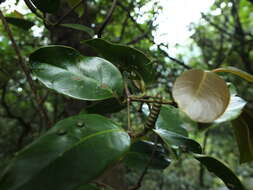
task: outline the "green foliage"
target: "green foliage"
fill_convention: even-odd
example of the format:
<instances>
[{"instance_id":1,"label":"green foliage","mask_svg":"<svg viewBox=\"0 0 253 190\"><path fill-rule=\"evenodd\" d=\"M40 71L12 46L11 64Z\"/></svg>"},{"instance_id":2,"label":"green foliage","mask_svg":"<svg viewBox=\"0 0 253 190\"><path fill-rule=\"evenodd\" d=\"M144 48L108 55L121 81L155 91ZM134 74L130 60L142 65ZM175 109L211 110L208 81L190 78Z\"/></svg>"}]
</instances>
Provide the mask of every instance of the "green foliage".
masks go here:
<instances>
[{"instance_id":1,"label":"green foliage","mask_svg":"<svg viewBox=\"0 0 253 190\"><path fill-rule=\"evenodd\" d=\"M28 20L26 20L19 18L10 17L6 17L7 22L24 30L29 30L34 24L34 23Z\"/></svg>"},{"instance_id":2,"label":"green foliage","mask_svg":"<svg viewBox=\"0 0 253 190\"><path fill-rule=\"evenodd\" d=\"M136 79L143 80L148 84L154 81L154 70L150 59L143 53L138 50L124 45L114 44L102 39L93 39L83 42L94 48L104 57L108 60L112 62L114 64L119 67L119 68L122 72L125 71L129 73L131 79ZM134 72L134 75L131 73Z\"/></svg>"},{"instance_id":3,"label":"green foliage","mask_svg":"<svg viewBox=\"0 0 253 190\"><path fill-rule=\"evenodd\" d=\"M78 24L61 24L61 26L73 29L82 31L88 33L92 38L94 35L94 31L90 28L89 28L86 26Z\"/></svg>"},{"instance_id":4,"label":"green foliage","mask_svg":"<svg viewBox=\"0 0 253 190\"><path fill-rule=\"evenodd\" d=\"M159 116L156 123L156 128L158 129L162 129L171 131L184 136L188 136L188 134L184 127L186 122L183 119L180 114L180 110L171 106L162 106Z\"/></svg>"},{"instance_id":5,"label":"green foliage","mask_svg":"<svg viewBox=\"0 0 253 190\"><path fill-rule=\"evenodd\" d=\"M161 170L164 169L170 165L170 160L166 154L168 154L165 149L161 146L160 145L156 145L152 142L146 141L137 141L131 145L131 148L127 153L124 159L128 167L141 169L142 170L146 167L150 159L150 155L154 153L155 155L149 167L152 169L157 169Z\"/></svg>"},{"instance_id":6,"label":"green foliage","mask_svg":"<svg viewBox=\"0 0 253 190\"><path fill-rule=\"evenodd\" d=\"M0 184L1 189L5 190L26 189L33 189L39 185L39 189L60 189L64 188L71 189L75 188L82 184L86 184L96 177L102 172L111 164L120 159L124 153L128 150L130 143L130 137L121 128L111 121L101 116L95 115L78 115L60 121L50 130L44 135L16 154L9 166L4 172L1 179ZM57 173L51 172L53 171L58 171Z\"/></svg>"},{"instance_id":7,"label":"green foliage","mask_svg":"<svg viewBox=\"0 0 253 190\"><path fill-rule=\"evenodd\" d=\"M40 10L43 12L48 13L52 13L56 12L59 8L60 4L60 0L31 0L34 5Z\"/></svg>"},{"instance_id":8,"label":"green foliage","mask_svg":"<svg viewBox=\"0 0 253 190\"><path fill-rule=\"evenodd\" d=\"M30 61L32 64L32 70L35 76L49 88L56 90L58 92L74 98L85 100L101 100L110 98L114 97L118 98L121 94L123 89L123 82L122 77L119 71L109 62L101 58L95 57L91 58L82 56L79 52L71 48L62 46L51 46L47 47L44 47L37 50L30 55ZM55 56L59 58L55 60Z\"/></svg>"},{"instance_id":9,"label":"green foliage","mask_svg":"<svg viewBox=\"0 0 253 190\"><path fill-rule=\"evenodd\" d=\"M233 127L237 141L240 153L240 162L243 163L248 162L253 160L253 144L252 146L253 140L253 134L252 123L253 119L252 112L245 110L244 111L237 119L236 119L231 123L233 123Z\"/></svg>"},{"instance_id":10,"label":"green foliage","mask_svg":"<svg viewBox=\"0 0 253 190\"><path fill-rule=\"evenodd\" d=\"M176 133L167 130L159 129L155 129L154 132L158 134L170 150L170 148L175 148L180 149L185 152L192 152L201 154L202 153L202 149L200 145L195 141L193 140Z\"/></svg>"},{"instance_id":11,"label":"green foliage","mask_svg":"<svg viewBox=\"0 0 253 190\"><path fill-rule=\"evenodd\" d=\"M209 171L213 173L217 176L222 179L228 188L233 190L238 189L244 190L245 189L244 187L237 176L226 166L221 162L214 158L208 156L202 155L195 155L194 157L204 165L206 166Z\"/></svg>"}]
</instances>

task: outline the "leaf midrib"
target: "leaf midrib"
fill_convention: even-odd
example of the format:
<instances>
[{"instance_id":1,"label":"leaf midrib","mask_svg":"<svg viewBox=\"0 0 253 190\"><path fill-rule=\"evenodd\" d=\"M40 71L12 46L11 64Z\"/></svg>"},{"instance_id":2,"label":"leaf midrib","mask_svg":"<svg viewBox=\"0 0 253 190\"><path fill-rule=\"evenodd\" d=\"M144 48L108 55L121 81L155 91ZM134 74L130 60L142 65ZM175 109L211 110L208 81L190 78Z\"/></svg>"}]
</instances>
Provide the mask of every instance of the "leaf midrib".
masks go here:
<instances>
[{"instance_id":1,"label":"leaf midrib","mask_svg":"<svg viewBox=\"0 0 253 190\"><path fill-rule=\"evenodd\" d=\"M84 73L80 73L78 72L76 73L69 70L68 67L64 68L65 67L55 66L54 65L47 63L39 63L41 64L45 64L51 67L56 67L54 68L60 69L64 72L62 73L70 73L74 75L75 76L79 77L83 79L87 78L88 79L95 83L98 86L100 86L104 83L101 83L97 80L89 76ZM114 93L112 89L108 88L101 88L101 90L105 90L112 94L113 95ZM53 83L53 82L50 81L50 83L54 84ZM109 85L108 87L110 87Z\"/></svg>"},{"instance_id":2,"label":"leaf midrib","mask_svg":"<svg viewBox=\"0 0 253 190\"><path fill-rule=\"evenodd\" d=\"M85 137L76 143L72 144L74 145L72 146L64 151L64 152L61 153L50 162L47 162L49 163L45 165L45 167L40 170L21 184L21 185L15 187L14 190L23 186L29 182L29 180L33 179L33 176L35 176L35 178L50 165L56 161L58 159L64 155L62 154L64 154L73 148L84 142L89 139L95 136L101 135L112 132L125 132L121 129L107 129L109 130L100 131L96 133L94 133Z\"/></svg>"},{"instance_id":3,"label":"leaf midrib","mask_svg":"<svg viewBox=\"0 0 253 190\"><path fill-rule=\"evenodd\" d=\"M205 71L201 72L203 73L200 81L198 85L197 86L196 93L195 91L195 96L199 96L200 92L201 94L201 89L207 77L207 72L203 72Z\"/></svg>"}]
</instances>

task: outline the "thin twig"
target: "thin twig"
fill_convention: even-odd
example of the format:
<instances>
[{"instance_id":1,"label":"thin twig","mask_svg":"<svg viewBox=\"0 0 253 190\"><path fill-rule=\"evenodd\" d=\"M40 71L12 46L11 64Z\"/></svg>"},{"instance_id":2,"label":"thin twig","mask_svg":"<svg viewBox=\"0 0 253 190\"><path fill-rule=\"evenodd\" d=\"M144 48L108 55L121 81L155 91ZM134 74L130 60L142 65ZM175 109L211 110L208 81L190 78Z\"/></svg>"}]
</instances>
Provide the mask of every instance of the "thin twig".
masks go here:
<instances>
[{"instance_id":1,"label":"thin twig","mask_svg":"<svg viewBox=\"0 0 253 190\"><path fill-rule=\"evenodd\" d=\"M127 10L128 10L122 25L122 27L118 41L119 42L121 42L122 38L123 39L125 32L125 30L127 26L129 17L128 16L128 12L130 12L133 6L134 0L130 0L132 1L130 2L128 7Z\"/></svg>"},{"instance_id":2,"label":"thin twig","mask_svg":"<svg viewBox=\"0 0 253 190\"><path fill-rule=\"evenodd\" d=\"M23 140L25 136L27 136L31 129L31 127L30 123L26 122L23 118L23 117L18 116L13 113L10 108L6 102L5 98L6 96L7 84L5 84L2 88L2 92L1 101L2 105L5 110L6 113L9 118L12 118L16 120L21 124L22 128L23 129L21 134L19 138L18 137L18 141L17 143L19 149L22 145Z\"/></svg>"},{"instance_id":3,"label":"thin twig","mask_svg":"<svg viewBox=\"0 0 253 190\"><path fill-rule=\"evenodd\" d=\"M222 28L222 27L215 23L210 20L205 14L201 13L201 15L203 18L204 19L211 25L224 34L229 35L227 36L232 37L234 36L230 33L226 31L228 30Z\"/></svg>"},{"instance_id":4,"label":"thin twig","mask_svg":"<svg viewBox=\"0 0 253 190\"><path fill-rule=\"evenodd\" d=\"M97 33L99 39L100 37L101 39L103 31L110 21L113 13L115 9L117 4L117 0L113 0L112 6L111 7L103 23L99 29Z\"/></svg>"},{"instance_id":5,"label":"thin twig","mask_svg":"<svg viewBox=\"0 0 253 190\"><path fill-rule=\"evenodd\" d=\"M56 26L62 23L65 18L77 8L83 3L83 0L81 0L73 6L67 13L66 11L66 15L65 13L55 24L52 25L55 26Z\"/></svg>"},{"instance_id":6,"label":"thin twig","mask_svg":"<svg viewBox=\"0 0 253 190\"><path fill-rule=\"evenodd\" d=\"M40 18L44 20L43 15L41 15L38 11L33 5L30 1L31 0L24 0L24 1L27 6L32 12L33 13Z\"/></svg>"},{"instance_id":7,"label":"thin twig","mask_svg":"<svg viewBox=\"0 0 253 190\"><path fill-rule=\"evenodd\" d=\"M131 98L130 96L131 101L137 102L152 103L158 103L163 104L174 105L174 102L172 101L166 101L152 100L143 99L135 98Z\"/></svg>"},{"instance_id":8,"label":"thin twig","mask_svg":"<svg viewBox=\"0 0 253 190\"><path fill-rule=\"evenodd\" d=\"M125 83L125 92L127 96L127 110L128 124L128 130L132 129L131 128L131 116L130 113L131 115L130 110L131 101L130 97L131 95L126 82Z\"/></svg>"},{"instance_id":9,"label":"thin twig","mask_svg":"<svg viewBox=\"0 0 253 190\"><path fill-rule=\"evenodd\" d=\"M150 30L148 30L148 31L138 36L132 40L127 43L127 45L130 45L138 43L139 41L147 37L150 32Z\"/></svg>"},{"instance_id":10,"label":"thin twig","mask_svg":"<svg viewBox=\"0 0 253 190\"><path fill-rule=\"evenodd\" d=\"M152 151L151 156L142 173L141 176L140 176L138 181L136 185L129 190L136 190L140 188L142 184L142 182L144 178L147 173L148 169L152 163L153 159L154 159L155 153L157 149L158 145L157 147L157 142L158 140L156 135L155 140L155 146L153 150Z\"/></svg>"},{"instance_id":11,"label":"thin twig","mask_svg":"<svg viewBox=\"0 0 253 190\"><path fill-rule=\"evenodd\" d=\"M205 170L204 165L200 164L199 177L199 183L200 187L204 188L205 187L204 180ZM204 135L203 146L202 145L203 149L202 147L203 154L206 154L206 146L209 135L209 131L206 131Z\"/></svg>"},{"instance_id":12,"label":"thin twig","mask_svg":"<svg viewBox=\"0 0 253 190\"><path fill-rule=\"evenodd\" d=\"M166 57L173 61L174 62L178 63L180 65L186 69L191 69L191 67L187 65L182 61L179 60L175 58L170 56L169 53L168 53L160 47L162 46L167 47L163 44L160 44L157 46L159 51Z\"/></svg>"},{"instance_id":13,"label":"thin twig","mask_svg":"<svg viewBox=\"0 0 253 190\"><path fill-rule=\"evenodd\" d=\"M146 31L142 28L141 27L131 15L128 9L129 8L126 8L119 0L118 4L127 14L130 19L139 31L140 31L143 35ZM163 46L163 44L162 44L158 45L159 52L160 51L161 51L163 55L167 57L171 60L177 63L183 67L187 69L191 69L192 68L184 63L184 62L170 56L167 52L162 49L161 50L161 46ZM146 35L145 36L151 43L155 44L154 40L150 38L149 33Z\"/></svg>"},{"instance_id":14,"label":"thin twig","mask_svg":"<svg viewBox=\"0 0 253 190\"><path fill-rule=\"evenodd\" d=\"M37 104L37 110L41 115L48 123L49 127L51 126L51 123L48 116L46 111L41 103L42 102L41 98L38 93L37 95L36 89L33 83L32 76L31 78L30 72L26 64L25 65L25 61L22 56L21 51L18 46L15 40L14 39L12 32L10 29L8 24L1 10L0 11L0 18L2 21L4 27L8 35L8 36L12 43L12 46L18 58L18 60L17 64L21 69L24 73L29 84L33 95Z\"/></svg>"}]
</instances>

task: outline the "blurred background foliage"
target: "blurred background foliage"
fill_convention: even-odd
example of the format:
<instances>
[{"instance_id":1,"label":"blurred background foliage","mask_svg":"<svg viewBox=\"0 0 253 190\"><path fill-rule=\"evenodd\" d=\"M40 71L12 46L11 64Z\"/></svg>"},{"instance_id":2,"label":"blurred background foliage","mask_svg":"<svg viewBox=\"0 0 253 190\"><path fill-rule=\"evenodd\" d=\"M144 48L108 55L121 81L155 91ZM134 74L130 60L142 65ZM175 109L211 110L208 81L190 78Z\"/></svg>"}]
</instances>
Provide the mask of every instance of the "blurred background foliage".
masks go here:
<instances>
[{"instance_id":1,"label":"blurred background foliage","mask_svg":"<svg viewBox=\"0 0 253 190\"><path fill-rule=\"evenodd\" d=\"M158 1L154 1L150 9L143 12L143 8L150 0L120 0L117 5L110 22L105 29L102 37L113 42L127 44L144 52L152 59L157 71L156 82L148 90L150 94L160 93L169 99L173 82L178 75L189 68L200 68L209 70L224 66L234 66L253 74L253 3L249 0L216 0L208 13L202 13L202 18L197 22L190 24L189 29L193 32L188 46L180 47L184 51L179 51L176 58L170 56L169 44L156 44L153 33L157 29L156 18L163 8ZM0 171L5 165L15 152L45 132L47 124L40 116L36 110L25 76L16 65L18 60L1 23L0 28L0 84L1 88L0 125ZM2 7L5 16L27 19L35 24L31 29L25 30L14 25L10 25L16 41L21 48L23 56L27 57L36 48L46 44L62 44L74 47L86 55L95 55L93 51L84 45L80 44L81 40L89 39L89 35L83 32L67 28L50 26L50 23L56 22L58 18L70 9L71 2L64 1L65 3L55 15L46 15L48 23L44 23L27 9L25 15L16 11L9 12L9 7ZM146 190L196 190L200 189L221 190L226 190L221 181L211 175L195 161L189 157L185 157L175 161L168 168L163 171L150 170L144 181L141 189ZM253 189L253 167L252 163L240 165L238 152L230 122L203 130L201 126L190 129L192 137L202 144L207 155L213 156L222 160L233 169L238 176ZM84 112L89 103L82 103L57 94L44 88L36 81L36 86L52 122L54 123L66 117L80 112ZM64 23L79 23L91 28L96 31L103 22L111 5L111 0L86 0L81 7L64 19ZM249 108L253 109L253 89L252 85L234 76L227 74L223 77L235 85L240 96L247 100ZM129 185L135 184L141 171L136 169L126 168L126 180ZM109 116L123 126L127 126L126 110ZM138 107L132 110L133 125L137 127L142 125L143 121L137 115ZM186 56L187 62L182 61ZM16 3L22 3L17 0Z\"/></svg>"}]
</instances>

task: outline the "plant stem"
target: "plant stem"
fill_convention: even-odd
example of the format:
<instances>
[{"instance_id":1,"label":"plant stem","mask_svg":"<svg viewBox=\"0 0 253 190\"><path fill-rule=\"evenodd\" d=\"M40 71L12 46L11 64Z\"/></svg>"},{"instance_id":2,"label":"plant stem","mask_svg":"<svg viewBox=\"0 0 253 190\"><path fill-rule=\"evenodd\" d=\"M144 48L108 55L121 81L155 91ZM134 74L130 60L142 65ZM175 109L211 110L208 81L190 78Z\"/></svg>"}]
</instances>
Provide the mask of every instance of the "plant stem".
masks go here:
<instances>
[{"instance_id":1,"label":"plant stem","mask_svg":"<svg viewBox=\"0 0 253 190\"><path fill-rule=\"evenodd\" d=\"M150 100L138 98L134 98L130 97L131 101L137 102L150 103L158 103L163 104L174 105L174 102L172 101L164 101L154 100Z\"/></svg>"},{"instance_id":2,"label":"plant stem","mask_svg":"<svg viewBox=\"0 0 253 190\"><path fill-rule=\"evenodd\" d=\"M32 12L33 13L40 18L44 20L43 15L40 14L30 1L31 0L24 0L24 1L27 6Z\"/></svg>"},{"instance_id":3,"label":"plant stem","mask_svg":"<svg viewBox=\"0 0 253 190\"><path fill-rule=\"evenodd\" d=\"M112 6L111 7L103 23L99 29L97 33L98 37L99 38L103 37L102 36L102 33L103 31L110 21L113 13L115 9L117 4L117 0L113 0Z\"/></svg>"},{"instance_id":4,"label":"plant stem","mask_svg":"<svg viewBox=\"0 0 253 190\"><path fill-rule=\"evenodd\" d=\"M81 0L76 4L65 14L54 24L52 25L55 26L56 26L62 23L63 20L71 13L78 7L83 3L83 0Z\"/></svg>"},{"instance_id":5,"label":"plant stem","mask_svg":"<svg viewBox=\"0 0 253 190\"><path fill-rule=\"evenodd\" d=\"M10 40L11 40L12 46L18 58L18 60L17 64L21 69L23 71L30 86L32 94L34 97L37 104L36 108L39 113L40 113L41 117L45 119L48 123L49 127L51 127L51 123L47 114L47 113L42 104L42 100L38 93L37 95L35 86L34 86L32 78L30 74L30 71L25 63L25 61L22 56L21 51L17 44L15 40L8 24L1 10L0 11L0 18L2 21L4 28L5 29Z\"/></svg>"}]
</instances>

